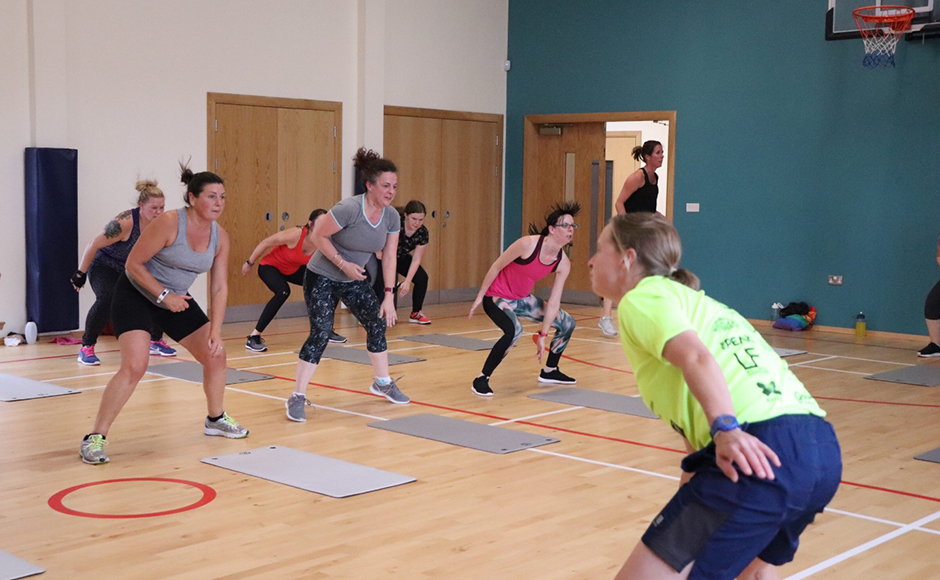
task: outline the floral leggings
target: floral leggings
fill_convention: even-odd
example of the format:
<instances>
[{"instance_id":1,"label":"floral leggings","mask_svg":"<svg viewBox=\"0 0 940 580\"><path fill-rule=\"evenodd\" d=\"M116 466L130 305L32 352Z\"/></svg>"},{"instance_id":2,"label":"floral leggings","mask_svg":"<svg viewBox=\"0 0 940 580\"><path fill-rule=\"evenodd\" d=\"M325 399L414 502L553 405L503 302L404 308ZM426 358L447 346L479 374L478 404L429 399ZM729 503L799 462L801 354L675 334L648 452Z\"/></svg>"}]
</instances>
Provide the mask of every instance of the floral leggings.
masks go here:
<instances>
[{"instance_id":1,"label":"floral leggings","mask_svg":"<svg viewBox=\"0 0 940 580\"><path fill-rule=\"evenodd\" d=\"M491 350L484 364L482 373L486 376L490 377L511 347L517 343L523 332L519 317L540 322L544 320L544 301L533 294L521 299L511 300L486 296L483 300L484 311L504 333ZM547 367L557 367L562 354L565 349L576 326L574 319L564 310L559 309L558 313L552 323L555 333L550 346L550 352L546 362Z\"/></svg>"},{"instance_id":2,"label":"floral leggings","mask_svg":"<svg viewBox=\"0 0 940 580\"><path fill-rule=\"evenodd\" d=\"M310 321L310 333L300 351L299 359L312 364L318 364L328 342L330 332L333 327L334 314L339 301L341 299L367 331L367 351L380 354L388 349L385 335L386 323L384 319L379 318L380 304L367 280L347 282L338 282L308 270L304 279L304 297Z\"/></svg>"}]
</instances>

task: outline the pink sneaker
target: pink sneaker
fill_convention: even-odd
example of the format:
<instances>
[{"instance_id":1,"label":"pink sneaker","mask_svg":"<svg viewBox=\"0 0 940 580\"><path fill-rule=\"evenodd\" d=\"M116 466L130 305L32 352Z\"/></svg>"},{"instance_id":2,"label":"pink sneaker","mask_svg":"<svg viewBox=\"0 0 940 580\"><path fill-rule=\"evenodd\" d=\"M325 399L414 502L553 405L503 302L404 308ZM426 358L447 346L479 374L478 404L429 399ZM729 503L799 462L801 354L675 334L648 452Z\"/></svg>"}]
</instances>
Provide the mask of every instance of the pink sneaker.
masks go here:
<instances>
[{"instance_id":1,"label":"pink sneaker","mask_svg":"<svg viewBox=\"0 0 940 580\"><path fill-rule=\"evenodd\" d=\"M412 312L409 318L409 322L414 323L420 324L424 325L431 324L431 320L424 315L420 312Z\"/></svg>"}]
</instances>

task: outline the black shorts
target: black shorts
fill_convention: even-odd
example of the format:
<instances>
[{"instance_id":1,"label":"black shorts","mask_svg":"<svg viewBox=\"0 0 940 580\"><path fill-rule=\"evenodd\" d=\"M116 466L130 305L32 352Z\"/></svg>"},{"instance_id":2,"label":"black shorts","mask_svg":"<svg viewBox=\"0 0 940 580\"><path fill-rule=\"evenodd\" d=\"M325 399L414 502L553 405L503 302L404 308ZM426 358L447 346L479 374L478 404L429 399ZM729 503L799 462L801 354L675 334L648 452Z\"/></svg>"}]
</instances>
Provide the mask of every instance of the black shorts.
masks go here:
<instances>
[{"instance_id":1,"label":"black shorts","mask_svg":"<svg viewBox=\"0 0 940 580\"><path fill-rule=\"evenodd\" d=\"M174 312L152 303L131 284L126 273L122 273L115 286L111 309L111 316L115 338L125 332L135 330L146 331L149 335L154 325L175 341L179 342L210 321L195 300L189 300L189 307L181 312Z\"/></svg>"}]
</instances>

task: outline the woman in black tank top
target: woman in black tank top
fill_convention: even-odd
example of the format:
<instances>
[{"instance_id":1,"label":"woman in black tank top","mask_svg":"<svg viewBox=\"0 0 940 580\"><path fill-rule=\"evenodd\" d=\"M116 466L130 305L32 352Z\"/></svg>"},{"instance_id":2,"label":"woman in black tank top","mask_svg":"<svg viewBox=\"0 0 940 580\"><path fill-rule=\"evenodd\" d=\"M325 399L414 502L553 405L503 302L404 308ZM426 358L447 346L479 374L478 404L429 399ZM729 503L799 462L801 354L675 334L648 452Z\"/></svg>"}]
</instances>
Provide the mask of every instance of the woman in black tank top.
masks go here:
<instances>
[{"instance_id":1,"label":"woman in black tank top","mask_svg":"<svg viewBox=\"0 0 940 580\"><path fill-rule=\"evenodd\" d=\"M657 212L658 188L658 177L655 172L663 165L664 151L660 142L653 140L648 140L643 145L633 148L632 155L636 161L643 161L645 165L628 176L614 204L615 214L644 212L653 213ZM603 315L598 324L605 336L617 336L616 325L612 318L612 302L607 299L603 299Z\"/></svg>"}]
</instances>

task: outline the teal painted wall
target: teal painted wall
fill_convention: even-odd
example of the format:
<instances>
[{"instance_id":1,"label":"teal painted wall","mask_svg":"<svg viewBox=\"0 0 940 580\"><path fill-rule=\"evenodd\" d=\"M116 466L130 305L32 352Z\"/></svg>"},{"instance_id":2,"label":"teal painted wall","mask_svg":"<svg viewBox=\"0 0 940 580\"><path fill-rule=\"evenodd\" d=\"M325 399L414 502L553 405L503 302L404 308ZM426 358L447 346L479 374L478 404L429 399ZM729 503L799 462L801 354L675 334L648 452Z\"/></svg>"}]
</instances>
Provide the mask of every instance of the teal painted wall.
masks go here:
<instances>
[{"instance_id":1,"label":"teal painted wall","mask_svg":"<svg viewBox=\"0 0 940 580\"><path fill-rule=\"evenodd\" d=\"M769 318L772 302L806 301L819 309L817 324L849 328L860 309L868 315L869 329L925 335L922 300L940 275L935 256L940 224L940 40L899 44L896 69L865 70L861 41L824 41L825 2L784 1L773 4L741 1L643 0L620 1L510 0L507 107L505 242L511 242L521 230L523 117L530 114L677 110L674 182L674 222L684 243L683 265L700 275L705 291L751 318ZM845 276L841 288L827 285L829 273ZM685 213L687 202L701 203L701 213Z\"/></svg>"}]
</instances>

